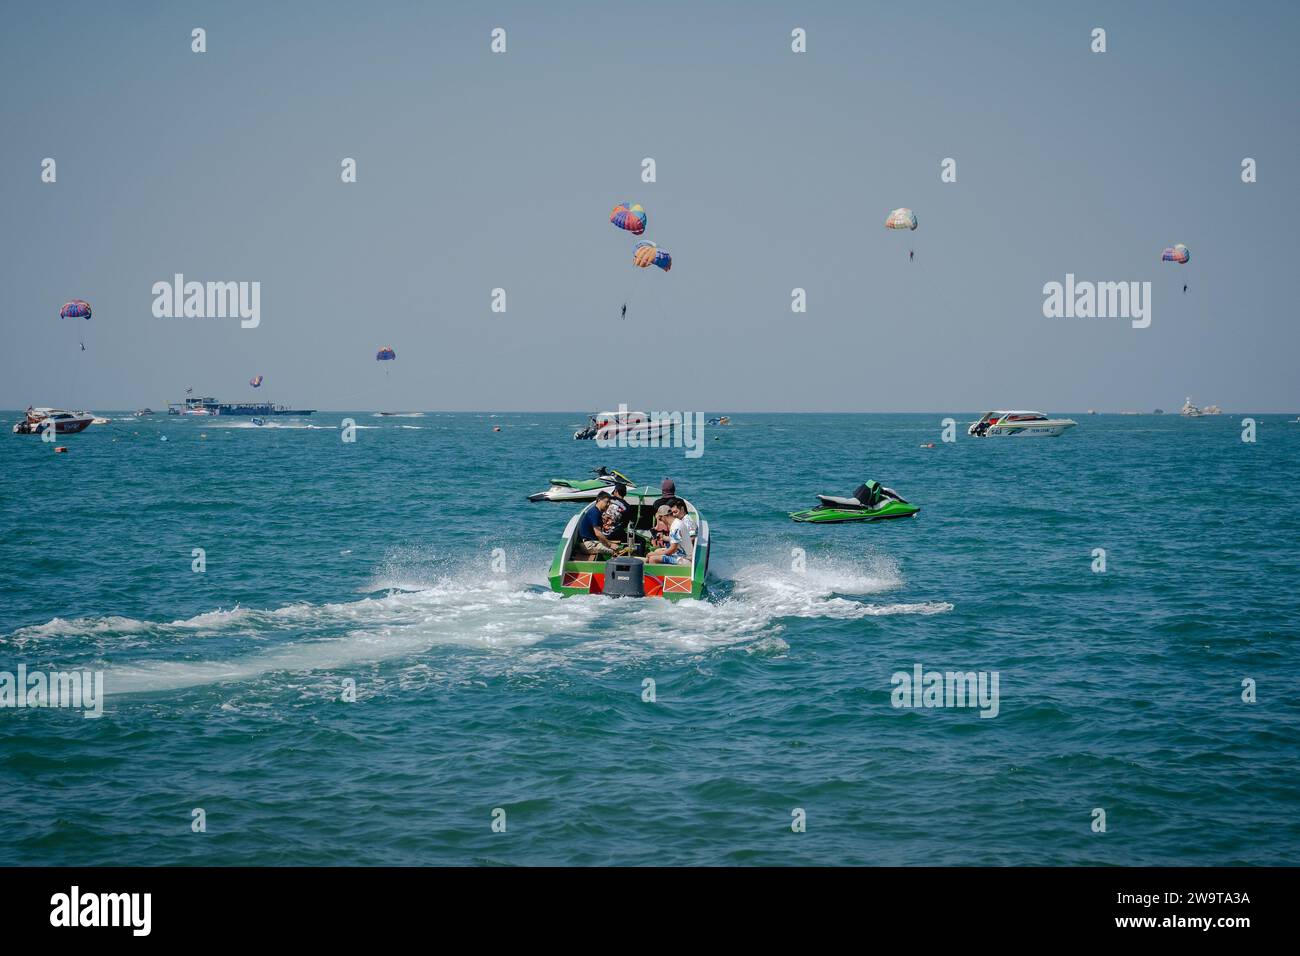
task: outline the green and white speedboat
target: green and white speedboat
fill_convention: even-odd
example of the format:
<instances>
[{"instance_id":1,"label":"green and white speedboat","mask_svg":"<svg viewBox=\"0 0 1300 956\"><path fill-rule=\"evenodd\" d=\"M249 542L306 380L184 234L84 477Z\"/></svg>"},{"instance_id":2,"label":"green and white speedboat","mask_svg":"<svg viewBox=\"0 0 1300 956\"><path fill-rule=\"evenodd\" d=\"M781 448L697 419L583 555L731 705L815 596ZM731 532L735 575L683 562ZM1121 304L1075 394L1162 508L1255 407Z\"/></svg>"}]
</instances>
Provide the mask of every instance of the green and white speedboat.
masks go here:
<instances>
[{"instance_id":1,"label":"green and white speedboat","mask_svg":"<svg viewBox=\"0 0 1300 956\"><path fill-rule=\"evenodd\" d=\"M697 529L692 565L653 564L644 560L651 549L651 532L655 519L653 504L661 496L657 490L641 489L628 492L626 498L633 511L628 523L633 543L631 553L624 556L598 560L573 559L573 548L581 510L567 521L548 573L550 589L564 596L588 594L607 594L615 596L660 597L672 601L703 598L711 545L709 525L690 502L686 502L688 513L695 521Z\"/></svg>"},{"instance_id":2,"label":"green and white speedboat","mask_svg":"<svg viewBox=\"0 0 1300 956\"><path fill-rule=\"evenodd\" d=\"M788 515L796 522L836 523L872 521L913 516L919 512L920 508L906 501L897 492L869 479L859 486L852 497L841 497L818 495L821 504L816 508Z\"/></svg>"}]
</instances>

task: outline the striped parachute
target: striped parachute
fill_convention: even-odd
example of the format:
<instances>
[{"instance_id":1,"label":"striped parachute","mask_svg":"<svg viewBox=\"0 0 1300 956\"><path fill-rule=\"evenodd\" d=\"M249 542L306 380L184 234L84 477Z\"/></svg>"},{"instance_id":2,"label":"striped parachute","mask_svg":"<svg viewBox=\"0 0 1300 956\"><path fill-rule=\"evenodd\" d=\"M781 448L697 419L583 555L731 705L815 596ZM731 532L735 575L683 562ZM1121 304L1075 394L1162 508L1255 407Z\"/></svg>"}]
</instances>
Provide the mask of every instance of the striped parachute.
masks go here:
<instances>
[{"instance_id":1,"label":"striped parachute","mask_svg":"<svg viewBox=\"0 0 1300 956\"><path fill-rule=\"evenodd\" d=\"M249 383L253 388L257 388L261 386L264 380L264 376L260 374L253 376Z\"/></svg>"},{"instance_id":2,"label":"striped parachute","mask_svg":"<svg viewBox=\"0 0 1300 956\"><path fill-rule=\"evenodd\" d=\"M396 357L395 351L389 347L383 347L376 353L376 361L393 361Z\"/></svg>"},{"instance_id":3,"label":"striped parachute","mask_svg":"<svg viewBox=\"0 0 1300 956\"><path fill-rule=\"evenodd\" d=\"M1162 261L1173 262L1180 264L1186 264L1190 259L1190 252L1188 248L1185 244L1180 243L1163 250L1162 257Z\"/></svg>"},{"instance_id":4,"label":"striped parachute","mask_svg":"<svg viewBox=\"0 0 1300 956\"><path fill-rule=\"evenodd\" d=\"M657 247L655 243L644 239L636 244L633 261L636 266L644 268L654 265L666 272L670 270L672 265L672 259L670 253Z\"/></svg>"},{"instance_id":5,"label":"striped parachute","mask_svg":"<svg viewBox=\"0 0 1300 956\"><path fill-rule=\"evenodd\" d=\"M886 228L898 230L916 230L918 226L917 218L911 209L903 207L892 210L885 223Z\"/></svg>"},{"instance_id":6,"label":"striped parachute","mask_svg":"<svg viewBox=\"0 0 1300 956\"><path fill-rule=\"evenodd\" d=\"M647 222L647 216L642 206L624 201L615 206L610 216L610 222L618 228L628 231L635 235L641 235L645 230Z\"/></svg>"},{"instance_id":7,"label":"striped parachute","mask_svg":"<svg viewBox=\"0 0 1300 956\"><path fill-rule=\"evenodd\" d=\"M78 299L74 299L65 303L62 307L60 313L61 318L82 318L89 320L92 315L91 305L86 301Z\"/></svg>"}]
</instances>

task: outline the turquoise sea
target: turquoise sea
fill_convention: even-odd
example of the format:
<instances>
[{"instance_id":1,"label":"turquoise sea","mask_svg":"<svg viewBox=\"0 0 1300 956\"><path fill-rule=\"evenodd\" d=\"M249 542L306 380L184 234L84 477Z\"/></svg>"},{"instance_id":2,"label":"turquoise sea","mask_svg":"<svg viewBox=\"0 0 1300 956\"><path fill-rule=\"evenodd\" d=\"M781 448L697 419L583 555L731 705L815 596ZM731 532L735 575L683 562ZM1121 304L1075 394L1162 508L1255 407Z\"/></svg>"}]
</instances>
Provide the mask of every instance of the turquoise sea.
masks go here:
<instances>
[{"instance_id":1,"label":"turquoise sea","mask_svg":"<svg viewBox=\"0 0 1300 956\"><path fill-rule=\"evenodd\" d=\"M57 709L0 709L0 864L1236 864L1300 864L1300 609L1300 426L1284 415L1257 415L1257 441L1243 443L1241 419L1071 414L1081 424L1060 439L940 441L940 415L732 415L732 426L707 429L701 458L673 449L604 449L570 439L583 415L438 413L383 419L359 412L356 443L341 442L340 412L253 426L245 420L134 419L120 411L110 424L59 440L67 455L33 437L0 435L0 671L102 669L108 694L101 719ZM558 598L544 576L571 505L526 502L551 476L580 477L602 463L651 484L670 474L712 526L710 597L705 603ZM894 708L891 674L925 670L999 673L998 716L967 708ZM794 525L785 516L872 477L922 506L918 518L874 525ZM205 811L206 832L191 831L194 809Z\"/></svg>"}]
</instances>

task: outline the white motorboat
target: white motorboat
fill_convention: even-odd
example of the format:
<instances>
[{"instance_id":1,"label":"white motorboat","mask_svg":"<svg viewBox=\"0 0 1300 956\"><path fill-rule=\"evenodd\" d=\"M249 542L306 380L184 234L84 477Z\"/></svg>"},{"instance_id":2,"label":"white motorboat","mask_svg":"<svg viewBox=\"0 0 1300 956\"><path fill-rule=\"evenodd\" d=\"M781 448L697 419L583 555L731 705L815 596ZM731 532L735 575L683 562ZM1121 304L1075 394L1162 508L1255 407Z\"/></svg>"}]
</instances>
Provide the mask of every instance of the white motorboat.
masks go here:
<instances>
[{"instance_id":1,"label":"white motorboat","mask_svg":"<svg viewBox=\"0 0 1300 956\"><path fill-rule=\"evenodd\" d=\"M1040 412L1025 410L995 410L986 413L968 427L968 434L973 437L1056 437L1078 424L1072 419L1053 419Z\"/></svg>"},{"instance_id":2,"label":"white motorboat","mask_svg":"<svg viewBox=\"0 0 1300 956\"><path fill-rule=\"evenodd\" d=\"M82 411L75 412L47 407L29 407L26 411L25 419L14 425L12 431L16 434L41 434L52 426L56 434L73 434L83 431L97 418L93 413Z\"/></svg>"},{"instance_id":3,"label":"white motorboat","mask_svg":"<svg viewBox=\"0 0 1300 956\"><path fill-rule=\"evenodd\" d=\"M604 412L590 417L588 426L574 433L574 440L594 439L598 441L615 441L621 438L639 441L648 441L669 437L675 422L670 418L653 418L644 412L628 411L624 407L618 412Z\"/></svg>"}]
</instances>

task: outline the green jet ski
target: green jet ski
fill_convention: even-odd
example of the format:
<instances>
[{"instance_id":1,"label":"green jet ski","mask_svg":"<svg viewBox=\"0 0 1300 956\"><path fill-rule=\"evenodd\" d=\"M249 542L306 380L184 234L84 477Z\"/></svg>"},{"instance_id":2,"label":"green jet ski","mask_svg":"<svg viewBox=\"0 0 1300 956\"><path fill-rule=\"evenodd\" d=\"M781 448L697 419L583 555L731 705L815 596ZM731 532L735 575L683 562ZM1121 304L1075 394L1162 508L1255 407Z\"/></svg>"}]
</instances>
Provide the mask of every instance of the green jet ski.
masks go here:
<instances>
[{"instance_id":1,"label":"green jet ski","mask_svg":"<svg viewBox=\"0 0 1300 956\"><path fill-rule=\"evenodd\" d=\"M836 523L870 521L913 516L919 512L919 507L909 503L894 491L872 480L867 480L855 490L851 498L817 495L821 503L817 508L789 514L795 522Z\"/></svg>"},{"instance_id":2,"label":"green jet ski","mask_svg":"<svg viewBox=\"0 0 1300 956\"><path fill-rule=\"evenodd\" d=\"M570 480L566 479L550 479L550 489L529 495L528 500L532 502L545 501L593 501L601 491L609 491L616 483L623 483L630 489L636 488L634 482L618 471L607 469L603 466L592 470L597 477L593 479Z\"/></svg>"}]
</instances>

